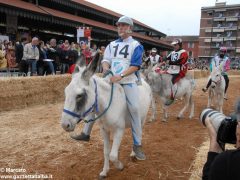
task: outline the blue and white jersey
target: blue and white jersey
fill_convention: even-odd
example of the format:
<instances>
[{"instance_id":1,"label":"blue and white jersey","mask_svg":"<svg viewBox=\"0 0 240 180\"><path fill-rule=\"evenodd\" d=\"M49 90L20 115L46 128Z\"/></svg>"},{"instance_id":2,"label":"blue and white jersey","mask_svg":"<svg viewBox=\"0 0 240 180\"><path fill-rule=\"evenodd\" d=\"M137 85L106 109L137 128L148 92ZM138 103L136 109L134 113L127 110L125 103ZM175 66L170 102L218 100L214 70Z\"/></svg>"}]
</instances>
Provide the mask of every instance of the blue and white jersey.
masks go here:
<instances>
[{"instance_id":1,"label":"blue and white jersey","mask_svg":"<svg viewBox=\"0 0 240 180\"><path fill-rule=\"evenodd\" d=\"M111 42L106 48L104 53L104 57L101 63L106 62L111 66L111 70L115 75L117 74L119 75L129 68L131 66L136 66L140 68L140 67L142 63L142 58L143 52L144 50L142 45L137 41L130 36L126 39L122 40L123 39L118 39L114 41ZM137 79L135 73L132 74L123 78L119 83L122 84L135 83Z\"/></svg>"}]
</instances>

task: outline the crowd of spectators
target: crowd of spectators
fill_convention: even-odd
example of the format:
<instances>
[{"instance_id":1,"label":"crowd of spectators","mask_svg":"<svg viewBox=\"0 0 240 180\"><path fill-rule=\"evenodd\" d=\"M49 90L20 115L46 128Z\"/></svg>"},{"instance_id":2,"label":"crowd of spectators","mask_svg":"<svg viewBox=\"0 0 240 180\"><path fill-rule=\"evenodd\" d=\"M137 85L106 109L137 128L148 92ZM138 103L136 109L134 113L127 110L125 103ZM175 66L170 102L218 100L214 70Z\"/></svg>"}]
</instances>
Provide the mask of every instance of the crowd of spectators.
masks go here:
<instances>
[{"instance_id":1,"label":"crowd of spectators","mask_svg":"<svg viewBox=\"0 0 240 180\"><path fill-rule=\"evenodd\" d=\"M2 43L0 40L0 70L10 69L14 69L28 76L33 76L54 75L59 73L64 74L70 72L71 66L75 65L76 62L81 54L84 54L86 58L86 64L90 63L93 59L97 52L101 52L102 54L106 47L102 46L98 48L96 44L93 44L91 49L87 44L80 44L75 42L71 42L71 43L67 40L57 40L53 38L45 42L41 40L37 37L33 37L29 43L28 38L22 37L19 42L15 42L4 40Z\"/></svg>"}]
</instances>

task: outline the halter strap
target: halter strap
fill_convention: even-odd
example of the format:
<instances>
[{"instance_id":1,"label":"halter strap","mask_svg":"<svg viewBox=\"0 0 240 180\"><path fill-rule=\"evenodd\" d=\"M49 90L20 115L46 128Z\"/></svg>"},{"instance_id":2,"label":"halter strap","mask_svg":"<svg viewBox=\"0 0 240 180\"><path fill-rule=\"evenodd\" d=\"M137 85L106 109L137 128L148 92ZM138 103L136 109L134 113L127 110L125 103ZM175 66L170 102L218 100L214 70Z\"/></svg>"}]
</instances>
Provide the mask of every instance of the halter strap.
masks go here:
<instances>
[{"instance_id":1,"label":"halter strap","mask_svg":"<svg viewBox=\"0 0 240 180\"><path fill-rule=\"evenodd\" d=\"M223 76L220 76L220 80L216 81L214 81L212 80L213 83L218 84L220 81L221 83L222 77Z\"/></svg>"},{"instance_id":2,"label":"halter strap","mask_svg":"<svg viewBox=\"0 0 240 180\"><path fill-rule=\"evenodd\" d=\"M108 105L106 109L98 116L92 119L86 120L82 118L85 118L89 113L94 111L95 108L96 112L99 112L98 102L98 98L97 83L95 79L93 79L95 86L95 100L92 106L81 115L80 113L80 115L74 112L70 111L66 109L63 109L63 112L67 114L72 116L73 117L78 118L77 124L78 123L82 121L82 120L86 123L92 122L95 121L103 116L108 110L112 102L113 96L113 87L114 89L113 82L111 86L111 91L110 100ZM108 70L110 71L108 71L104 74L104 78L105 77L110 74L111 75L113 75L112 71Z\"/></svg>"},{"instance_id":3,"label":"halter strap","mask_svg":"<svg viewBox=\"0 0 240 180\"><path fill-rule=\"evenodd\" d=\"M82 119L82 118L86 117L89 113L94 111L95 108L96 112L100 111L99 110L98 105L98 93L97 89L98 90L96 81L97 80L93 79L95 86L95 100L91 107L86 110L83 114L78 114L69 110L65 109L63 109L63 112L76 118L80 118L79 119L77 123L79 123Z\"/></svg>"}]
</instances>

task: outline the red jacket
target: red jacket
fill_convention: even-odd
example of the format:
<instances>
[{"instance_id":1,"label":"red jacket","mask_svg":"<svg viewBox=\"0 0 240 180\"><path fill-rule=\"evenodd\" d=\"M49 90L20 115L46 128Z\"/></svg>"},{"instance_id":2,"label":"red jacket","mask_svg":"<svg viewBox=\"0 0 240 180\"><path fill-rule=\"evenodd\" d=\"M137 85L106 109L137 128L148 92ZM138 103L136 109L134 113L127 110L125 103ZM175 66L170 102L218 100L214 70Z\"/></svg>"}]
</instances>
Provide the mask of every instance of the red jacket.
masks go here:
<instances>
[{"instance_id":1,"label":"red jacket","mask_svg":"<svg viewBox=\"0 0 240 180\"><path fill-rule=\"evenodd\" d=\"M181 49L177 51L174 51L168 55L167 59L170 60L169 63L169 65L175 65L180 66L180 73L178 74L183 74L185 75L187 73L188 67L187 63L188 59L188 54L185 50Z\"/></svg>"}]
</instances>

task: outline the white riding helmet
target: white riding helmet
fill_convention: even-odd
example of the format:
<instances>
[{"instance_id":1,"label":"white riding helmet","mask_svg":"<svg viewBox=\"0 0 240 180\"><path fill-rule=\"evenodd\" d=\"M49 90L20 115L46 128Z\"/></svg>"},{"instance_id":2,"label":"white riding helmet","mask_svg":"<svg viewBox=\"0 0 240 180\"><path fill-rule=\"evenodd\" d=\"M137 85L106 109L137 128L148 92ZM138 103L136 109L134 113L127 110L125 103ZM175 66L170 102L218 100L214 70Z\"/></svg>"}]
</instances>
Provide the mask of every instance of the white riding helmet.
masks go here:
<instances>
[{"instance_id":1,"label":"white riding helmet","mask_svg":"<svg viewBox=\"0 0 240 180\"><path fill-rule=\"evenodd\" d=\"M181 38L177 38L176 40L175 38L171 44L173 45L177 44L181 44L182 43L182 39Z\"/></svg>"},{"instance_id":2,"label":"white riding helmet","mask_svg":"<svg viewBox=\"0 0 240 180\"><path fill-rule=\"evenodd\" d=\"M126 16L123 16L119 18L116 24L117 25L120 23L122 23L130 25L132 28L134 24L133 25L133 20L130 18Z\"/></svg>"}]
</instances>

